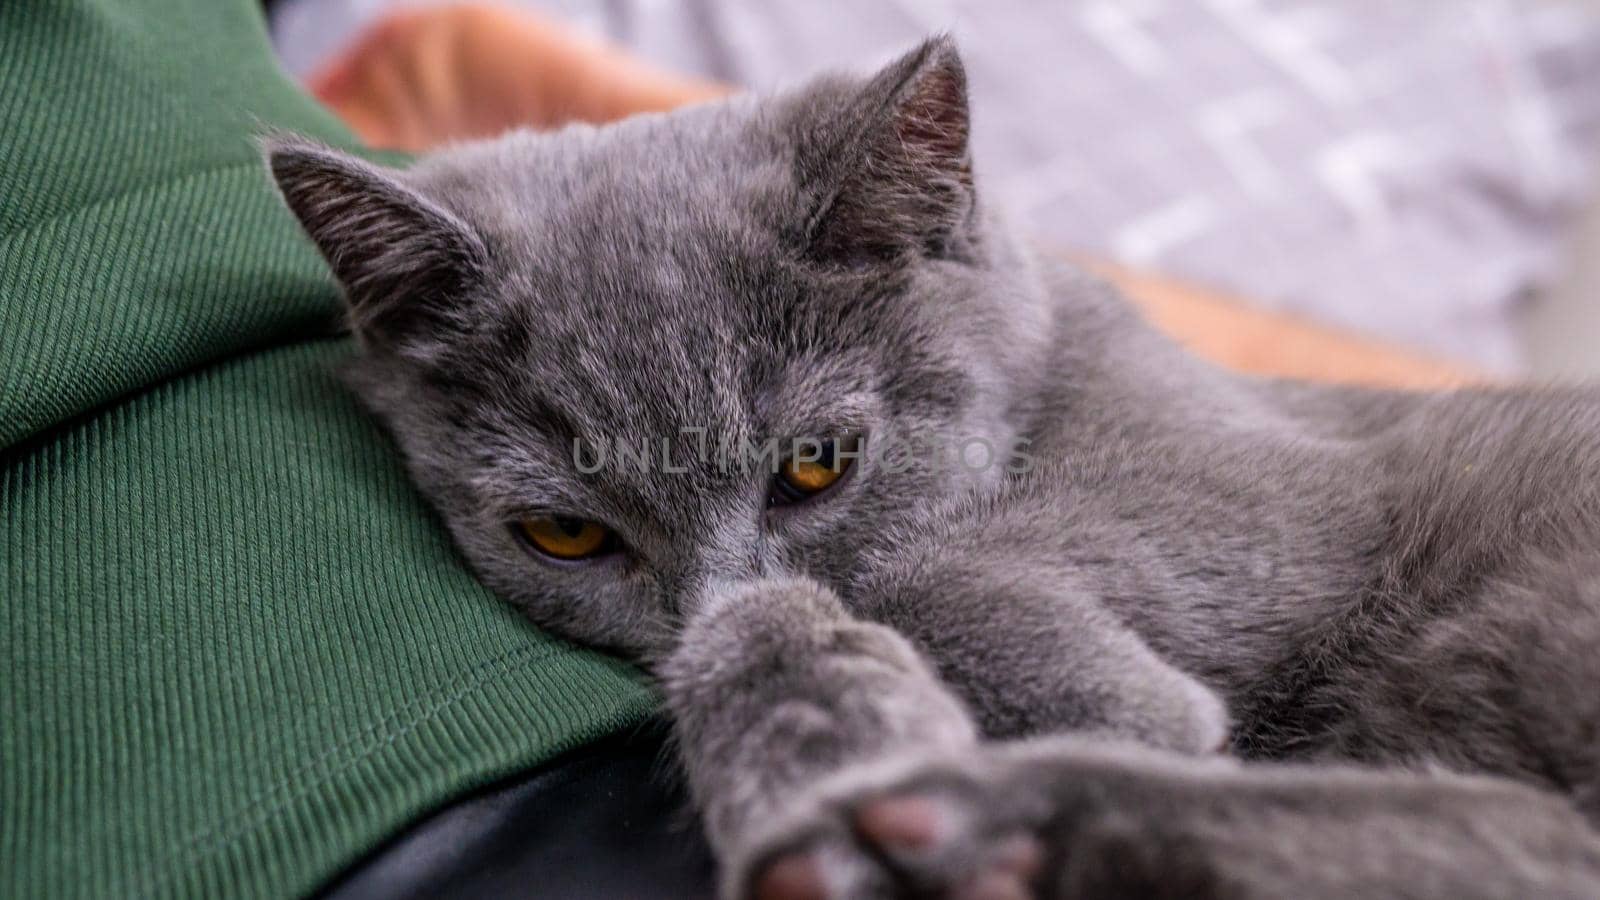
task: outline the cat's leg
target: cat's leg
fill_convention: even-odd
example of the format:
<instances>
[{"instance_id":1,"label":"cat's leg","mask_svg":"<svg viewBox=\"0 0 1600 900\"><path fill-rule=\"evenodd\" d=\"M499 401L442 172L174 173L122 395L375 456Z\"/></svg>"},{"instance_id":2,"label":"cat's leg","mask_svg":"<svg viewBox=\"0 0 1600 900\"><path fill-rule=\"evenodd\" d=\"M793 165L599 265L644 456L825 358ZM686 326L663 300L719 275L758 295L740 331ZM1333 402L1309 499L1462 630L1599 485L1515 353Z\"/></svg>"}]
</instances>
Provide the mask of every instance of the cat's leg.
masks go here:
<instances>
[{"instance_id":1,"label":"cat's leg","mask_svg":"<svg viewBox=\"0 0 1600 900\"><path fill-rule=\"evenodd\" d=\"M1033 555L988 548L970 548L950 539L933 552L911 557L854 586L848 596L853 610L863 617L885 623L908 638L935 667L942 680L965 701L988 738L1009 738L1065 733L1091 733L1183 752L1206 754L1223 750L1229 738L1229 714L1219 693L1166 660L1083 584L1081 572L1067 571ZM1029 533L1002 519L971 530L998 533Z\"/></svg>"},{"instance_id":2,"label":"cat's leg","mask_svg":"<svg viewBox=\"0 0 1600 900\"><path fill-rule=\"evenodd\" d=\"M1219 757L1199 759L1138 746L1053 738L1012 744L993 744L959 757L907 756L895 764L847 771L817 795L807 815L763 840L731 878L735 895L770 900L821 900L834 897L1065 898L1330 898L1367 897L1423 898L1600 897L1600 837L1560 797L1505 781L1440 774L1433 776L1348 769L1242 763ZM877 866L871 891L836 891L827 874L841 863L840 847L854 848L858 868Z\"/></svg>"},{"instance_id":3,"label":"cat's leg","mask_svg":"<svg viewBox=\"0 0 1600 900\"><path fill-rule=\"evenodd\" d=\"M1502 774L1568 794L1590 820L1600 826L1600 553L1587 547L1579 553L1562 556L1534 555L1501 576L1489 579L1448 614L1434 616L1392 638L1382 655L1340 672L1312 696L1313 702L1342 711L1314 745L1318 754L1378 762L1437 763L1456 770Z\"/></svg>"},{"instance_id":4,"label":"cat's leg","mask_svg":"<svg viewBox=\"0 0 1600 900\"><path fill-rule=\"evenodd\" d=\"M962 704L949 693L907 641L887 627L852 618L829 589L807 579L789 578L723 584L709 588L692 608L675 650L654 666L674 722L679 755L716 855L730 871L741 870L750 848L797 810L806 809L814 785L845 769L915 752L949 757L974 751L977 732ZM831 884L846 895L881 874L847 847L819 848L832 861Z\"/></svg>"}]
</instances>

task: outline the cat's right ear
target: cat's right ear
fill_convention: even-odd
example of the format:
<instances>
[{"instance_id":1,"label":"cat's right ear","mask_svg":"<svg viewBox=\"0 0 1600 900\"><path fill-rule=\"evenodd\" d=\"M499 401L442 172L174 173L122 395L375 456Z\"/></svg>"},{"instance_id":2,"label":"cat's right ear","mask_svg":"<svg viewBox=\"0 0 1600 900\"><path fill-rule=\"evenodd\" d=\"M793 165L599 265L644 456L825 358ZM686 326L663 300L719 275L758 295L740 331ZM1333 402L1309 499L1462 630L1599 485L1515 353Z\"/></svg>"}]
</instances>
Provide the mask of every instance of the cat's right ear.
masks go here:
<instances>
[{"instance_id":1,"label":"cat's right ear","mask_svg":"<svg viewBox=\"0 0 1600 900\"><path fill-rule=\"evenodd\" d=\"M483 269L487 250L469 225L404 184L396 173L299 137L271 136L261 142L269 171L290 208L333 271L344 292L353 332L367 346L394 350L408 341L462 324L460 304Z\"/></svg>"}]
</instances>

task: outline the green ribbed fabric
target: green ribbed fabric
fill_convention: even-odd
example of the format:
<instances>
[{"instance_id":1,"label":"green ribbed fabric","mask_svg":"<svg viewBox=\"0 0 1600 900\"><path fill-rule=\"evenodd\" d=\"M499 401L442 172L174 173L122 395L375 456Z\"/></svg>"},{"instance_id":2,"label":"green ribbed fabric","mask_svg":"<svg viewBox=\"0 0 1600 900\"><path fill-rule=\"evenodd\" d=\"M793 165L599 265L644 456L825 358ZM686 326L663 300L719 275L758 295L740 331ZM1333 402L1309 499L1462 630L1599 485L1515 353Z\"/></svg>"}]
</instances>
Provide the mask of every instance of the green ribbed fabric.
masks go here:
<instances>
[{"instance_id":1,"label":"green ribbed fabric","mask_svg":"<svg viewBox=\"0 0 1600 900\"><path fill-rule=\"evenodd\" d=\"M327 277L265 185L252 135L273 124L345 144L351 140L334 119L285 81L271 56L259 10L248 0L8 0L0 4L0 300L0 446L8 445L53 423L200 363L331 327L337 307Z\"/></svg>"},{"instance_id":2,"label":"green ribbed fabric","mask_svg":"<svg viewBox=\"0 0 1600 900\"><path fill-rule=\"evenodd\" d=\"M0 896L291 896L311 890L420 814L470 789L642 720L655 704L627 667L543 636L477 586L408 482L383 434L352 403L331 372L350 347L330 332L337 298L325 269L270 192L250 140L262 127L285 127L348 143L346 134L277 72L253 0L8 0L0 4L0 650Z\"/></svg>"}]
</instances>

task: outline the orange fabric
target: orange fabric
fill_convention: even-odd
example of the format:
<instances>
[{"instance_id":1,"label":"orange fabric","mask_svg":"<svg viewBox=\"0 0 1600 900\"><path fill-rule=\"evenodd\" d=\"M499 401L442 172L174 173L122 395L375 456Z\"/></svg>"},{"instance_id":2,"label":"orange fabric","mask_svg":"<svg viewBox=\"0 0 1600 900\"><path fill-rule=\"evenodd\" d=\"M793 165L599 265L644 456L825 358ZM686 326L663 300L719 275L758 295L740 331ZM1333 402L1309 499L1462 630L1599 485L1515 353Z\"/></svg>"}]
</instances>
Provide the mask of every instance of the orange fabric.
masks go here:
<instances>
[{"instance_id":1,"label":"orange fabric","mask_svg":"<svg viewBox=\"0 0 1600 900\"><path fill-rule=\"evenodd\" d=\"M727 94L727 87L665 72L638 61L620 50L588 39L559 24L524 11L487 5L468 5L397 12L373 27L350 49L310 81L311 90L372 146L417 152L455 140L491 136L513 126L552 127L568 121L606 122L638 112L662 110Z\"/></svg>"},{"instance_id":2,"label":"orange fabric","mask_svg":"<svg viewBox=\"0 0 1600 900\"><path fill-rule=\"evenodd\" d=\"M1483 381L1485 377L1464 366L1429 358L1367 338L1341 332L1284 315L1255 309L1236 298L1149 273L1137 272L1101 262L1087 262L1088 266L1117 285L1140 309L1147 318L1197 354L1235 369L1259 374L1374 386L1439 389Z\"/></svg>"}]
</instances>

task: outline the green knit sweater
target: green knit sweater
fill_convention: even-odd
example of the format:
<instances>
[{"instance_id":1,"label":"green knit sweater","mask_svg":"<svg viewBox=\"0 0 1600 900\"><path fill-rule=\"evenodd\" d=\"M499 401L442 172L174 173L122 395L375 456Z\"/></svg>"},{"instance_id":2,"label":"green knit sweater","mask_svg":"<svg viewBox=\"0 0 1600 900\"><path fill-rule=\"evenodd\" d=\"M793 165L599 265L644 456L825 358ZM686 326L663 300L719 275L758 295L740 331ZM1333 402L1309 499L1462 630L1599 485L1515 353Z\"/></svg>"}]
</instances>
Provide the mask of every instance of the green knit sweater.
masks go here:
<instances>
[{"instance_id":1,"label":"green knit sweater","mask_svg":"<svg viewBox=\"0 0 1600 900\"><path fill-rule=\"evenodd\" d=\"M350 400L331 371L351 349L335 331L337 296L329 275L270 190L251 139L267 127L290 128L349 146L351 138L276 69L254 0L5 0L0 3L0 698L0 896L289 895L309 891L420 814L466 791L646 717L655 703L626 667L539 634L475 583L407 481L387 440Z\"/></svg>"}]
</instances>

